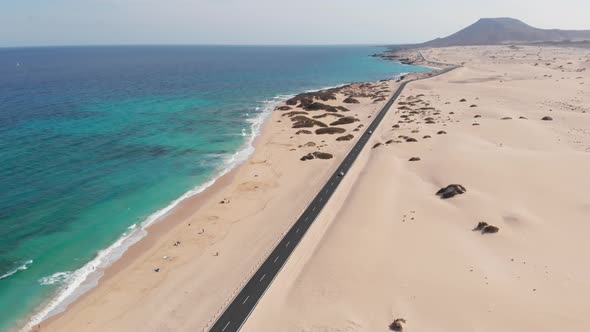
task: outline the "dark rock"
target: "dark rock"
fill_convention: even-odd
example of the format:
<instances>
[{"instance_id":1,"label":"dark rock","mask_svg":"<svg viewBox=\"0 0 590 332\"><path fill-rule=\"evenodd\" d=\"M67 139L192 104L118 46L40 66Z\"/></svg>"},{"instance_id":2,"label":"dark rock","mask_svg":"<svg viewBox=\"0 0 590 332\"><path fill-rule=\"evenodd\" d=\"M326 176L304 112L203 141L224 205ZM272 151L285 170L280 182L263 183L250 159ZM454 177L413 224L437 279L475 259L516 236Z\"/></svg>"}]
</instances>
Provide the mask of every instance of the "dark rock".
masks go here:
<instances>
[{"instance_id":1,"label":"dark rock","mask_svg":"<svg viewBox=\"0 0 590 332\"><path fill-rule=\"evenodd\" d=\"M354 117L346 116L348 117L344 117L340 118L336 121L330 124L330 126L334 126L348 124L356 122L361 120Z\"/></svg>"},{"instance_id":2,"label":"dark rock","mask_svg":"<svg viewBox=\"0 0 590 332\"><path fill-rule=\"evenodd\" d=\"M347 98L343 100L343 103L353 104L357 104L360 103L358 100L352 97L347 97Z\"/></svg>"},{"instance_id":3,"label":"dark rock","mask_svg":"<svg viewBox=\"0 0 590 332\"><path fill-rule=\"evenodd\" d=\"M408 160L411 161L419 161L422 159L418 157L412 157Z\"/></svg>"},{"instance_id":4,"label":"dark rock","mask_svg":"<svg viewBox=\"0 0 590 332\"><path fill-rule=\"evenodd\" d=\"M466 102L467 100L463 98L463 99L460 100L460 102Z\"/></svg>"},{"instance_id":5,"label":"dark rock","mask_svg":"<svg viewBox=\"0 0 590 332\"><path fill-rule=\"evenodd\" d=\"M480 115L475 115L474 118L479 118L482 116Z\"/></svg>"},{"instance_id":6,"label":"dark rock","mask_svg":"<svg viewBox=\"0 0 590 332\"><path fill-rule=\"evenodd\" d=\"M513 118L509 117L505 117L501 118L501 120L510 120Z\"/></svg>"},{"instance_id":7,"label":"dark rock","mask_svg":"<svg viewBox=\"0 0 590 332\"><path fill-rule=\"evenodd\" d=\"M408 137L407 139L406 137L406 142L416 142L418 141L414 138Z\"/></svg>"},{"instance_id":8,"label":"dark rock","mask_svg":"<svg viewBox=\"0 0 590 332\"><path fill-rule=\"evenodd\" d=\"M297 135L302 134L312 134L312 132L308 130L300 130L296 132Z\"/></svg>"},{"instance_id":9,"label":"dark rock","mask_svg":"<svg viewBox=\"0 0 590 332\"><path fill-rule=\"evenodd\" d=\"M551 121L553 120L550 116L546 116L544 117L540 120L547 121Z\"/></svg>"},{"instance_id":10,"label":"dark rock","mask_svg":"<svg viewBox=\"0 0 590 332\"><path fill-rule=\"evenodd\" d=\"M333 127L328 127L326 128L320 128L315 131L315 133L319 135L326 134L341 134L346 132L347 131L343 128Z\"/></svg>"},{"instance_id":11,"label":"dark rock","mask_svg":"<svg viewBox=\"0 0 590 332\"><path fill-rule=\"evenodd\" d=\"M391 127L393 128L400 128L399 124L396 124Z\"/></svg>"},{"instance_id":12,"label":"dark rock","mask_svg":"<svg viewBox=\"0 0 590 332\"><path fill-rule=\"evenodd\" d=\"M333 155L329 153L317 151L315 152L313 152L313 156L318 159L329 159L333 158Z\"/></svg>"},{"instance_id":13,"label":"dark rock","mask_svg":"<svg viewBox=\"0 0 590 332\"><path fill-rule=\"evenodd\" d=\"M397 318L399 319L395 319L389 326L390 331L401 332L403 331L403 325L401 324L406 324L406 320L402 318Z\"/></svg>"},{"instance_id":14,"label":"dark rock","mask_svg":"<svg viewBox=\"0 0 590 332\"><path fill-rule=\"evenodd\" d=\"M333 100L337 99L335 95L341 88L331 88L333 89L319 90L321 91L303 93L296 96L286 101L286 104L291 106L296 105L300 102L300 105L309 104L313 103L314 99L318 99L324 101Z\"/></svg>"},{"instance_id":15,"label":"dark rock","mask_svg":"<svg viewBox=\"0 0 590 332\"><path fill-rule=\"evenodd\" d=\"M424 138L422 139L427 139L432 137L430 135L426 135L422 137Z\"/></svg>"},{"instance_id":16,"label":"dark rock","mask_svg":"<svg viewBox=\"0 0 590 332\"><path fill-rule=\"evenodd\" d=\"M344 112L349 112L350 110L343 106L336 106L336 109L341 111Z\"/></svg>"},{"instance_id":17,"label":"dark rock","mask_svg":"<svg viewBox=\"0 0 590 332\"><path fill-rule=\"evenodd\" d=\"M424 123L429 124L435 124L436 122L432 120L428 120Z\"/></svg>"},{"instance_id":18,"label":"dark rock","mask_svg":"<svg viewBox=\"0 0 590 332\"><path fill-rule=\"evenodd\" d=\"M473 123L472 126L478 126L481 124L477 123Z\"/></svg>"},{"instance_id":19,"label":"dark rock","mask_svg":"<svg viewBox=\"0 0 590 332\"><path fill-rule=\"evenodd\" d=\"M482 234L490 234L497 233L499 230L499 228L495 226L491 225L486 225L482 230Z\"/></svg>"},{"instance_id":20,"label":"dark rock","mask_svg":"<svg viewBox=\"0 0 590 332\"><path fill-rule=\"evenodd\" d=\"M313 160L316 157L312 156L314 155L310 153L300 158L301 161Z\"/></svg>"},{"instance_id":21,"label":"dark rock","mask_svg":"<svg viewBox=\"0 0 590 332\"><path fill-rule=\"evenodd\" d=\"M292 117L298 115L307 115L308 113L304 111L290 111L292 112L287 112L281 115L283 116Z\"/></svg>"},{"instance_id":22,"label":"dark rock","mask_svg":"<svg viewBox=\"0 0 590 332\"><path fill-rule=\"evenodd\" d=\"M447 134L447 132L442 130L436 133L439 135L446 134Z\"/></svg>"},{"instance_id":23,"label":"dark rock","mask_svg":"<svg viewBox=\"0 0 590 332\"><path fill-rule=\"evenodd\" d=\"M393 143L395 141L392 139L385 142L386 145Z\"/></svg>"},{"instance_id":24,"label":"dark rock","mask_svg":"<svg viewBox=\"0 0 590 332\"><path fill-rule=\"evenodd\" d=\"M289 106L282 105L284 106L280 106L275 109L281 111L291 110L292 108Z\"/></svg>"},{"instance_id":25,"label":"dark rock","mask_svg":"<svg viewBox=\"0 0 590 332\"><path fill-rule=\"evenodd\" d=\"M447 199L456 196L454 195L462 194L466 192L466 190L462 185L456 184L451 184L444 188L442 188L438 191L435 194L443 199Z\"/></svg>"},{"instance_id":26,"label":"dark rock","mask_svg":"<svg viewBox=\"0 0 590 332\"><path fill-rule=\"evenodd\" d=\"M320 118L324 118L328 116L332 116L338 118L344 117L344 115L336 113L324 113L324 114L312 116L312 118L316 119ZM308 113L306 112L302 112L306 114Z\"/></svg>"},{"instance_id":27,"label":"dark rock","mask_svg":"<svg viewBox=\"0 0 590 332\"><path fill-rule=\"evenodd\" d=\"M309 104L304 104L303 107L306 110L311 111L324 110L330 112L337 112L337 111L336 107L318 102L314 102Z\"/></svg>"},{"instance_id":28,"label":"dark rock","mask_svg":"<svg viewBox=\"0 0 590 332\"><path fill-rule=\"evenodd\" d=\"M522 116L520 116L519 119L528 119L526 117Z\"/></svg>"},{"instance_id":29,"label":"dark rock","mask_svg":"<svg viewBox=\"0 0 590 332\"><path fill-rule=\"evenodd\" d=\"M373 149L378 147L382 145L382 143L376 143L373 147Z\"/></svg>"},{"instance_id":30,"label":"dark rock","mask_svg":"<svg viewBox=\"0 0 590 332\"><path fill-rule=\"evenodd\" d=\"M474 227L473 231L480 231L484 229L484 227L488 226L489 225L485 222L479 222L475 228Z\"/></svg>"},{"instance_id":31,"label":"dark rock","mask_svg":"<svg viewBox=\"0 0 590 332\"><path fill-rule=\"evenodd\" d=\"M355 137L351 134L347 134L349 135L342 136L337 138L336 141L349 141L353 139Z\"/></svg>"},{"instance_id":32,"label":"dark rock","mask_svg":"<svg viewBox=\"0 0 590 332\"><path fill-rule=\"evenodd\" d=\"M383 97L379 97L373 100L374 104L375 103L379 102L384 101L387 99Z\"/></svg>"},{"instance_id":33,"label":"dark rock","mask_svg":"<svg viewBox=\"0 0 590 332\"><path fill-rule=\"evenodd\" d=\"M302 115L297 115L297 116L290 118L295 122L292 126L292 128L296 129L297 128L310 128L316 126L322 127L326 127L328 126L324 123L320 121L313 119L307 117Z\"/></svg>"},{"instance_id":34,"label":"dark rock","mask_svg":"<svg viewBox=\"0 0 590 332\"><path fill-rule=\"evenodd\" d=\"M474 108L478 106L476 104L472 104L471 106L470 104L470 108Z\"/></svg>"}]
</instances>

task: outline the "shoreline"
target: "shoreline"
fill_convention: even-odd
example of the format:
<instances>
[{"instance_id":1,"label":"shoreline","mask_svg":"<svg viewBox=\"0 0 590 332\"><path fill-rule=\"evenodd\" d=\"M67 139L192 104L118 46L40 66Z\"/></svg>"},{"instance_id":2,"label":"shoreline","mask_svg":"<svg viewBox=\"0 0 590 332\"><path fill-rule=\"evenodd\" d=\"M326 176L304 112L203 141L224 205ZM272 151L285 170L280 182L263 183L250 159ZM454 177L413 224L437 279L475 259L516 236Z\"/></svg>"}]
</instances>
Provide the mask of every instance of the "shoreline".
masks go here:
<instances>
[{"instance_id":1,"label":"shoreline","mask_svg":"<svg viewBox=\"0 0 590 332\"><path fill-rule=\"evenodd\" d=\"M230 181L235 170L248 160L255 149L257 140L260 136L267 119L276 105L282 102L281 97L274 97L275 101L269 102L268 110L263 110L251 125L252 134L250 140L245 142L235 153L227 157L222 168L214 172L210 179L186 192L163 208L152 213L141 223L132 225L128 229L136 233L124 233L112 244L108 247L99 251L96 257L77 270L72 273L72 275L82 270L92 270L81 276L83 280L78 284L73 286L72 292L63 298L53 307L48 309L60 296L71 287L70 283L57 292L40 310L36 311L26 319L27 323L21 327L15 327L14 331L34 331L36 326L52 318L65 312L69 306L75 303L93 289L99 286L99 282L107 280L118 271L117 266L123 264L125 259L132 259L138 255L142 249L157 235L166 233L164 228L173 226L166 219L175 214L176 210L187 204L199 206L199 200L207 199L207 196L222 188L224 183ZM105 252L112 255L103 257L109 259L105 262L101 261L95 262ZM232 165L232 160L240 155L244 156ZM285 100L290 96L284 96ZM160 225L166 223L166 227Z\"/></svg>"},{"instance_id":2,"label":"shoreline","mask_svg":"<svg viewBox=\"0 0 590 332\"><path fill-rule=\"evenodd\" d=\"M249 150L246 157L238 162L229 169L223 169L211 180L186 193L163 209L156 212L149 217L138 227L132 231L140 232L138 238L134 239L111 261L104 267L98 265L101 270L94 271L87 275L85 280L76 286L73 293L50 310L43 309L34 313L31 318L38 316L41 312L46 311L45 316L34 322L28 318L26 325L18 330L22 331L37 330L37 326L49 324L57 318L67 313L70 307L83 300L95 289L110 280L124 269L131 262L135 260L148 249L156 244L158 239L170 232L190 216L189 209L196 211L215 195L226 189L235 177L241 167L251 159L266 129L271 123L270 119L277 106L293 95L273 97L274 101L269 103L268 109L261 112L261 121L258 125L258 131L251 141L227 159L231 159L245 150ZM345 84L337 86L307 91L302 94L311 93L331 89L340 89L351 84ZM133 234L128 236L124 234L115 244L105 250L109 249L120 241L129 240ZM44 309L54 301L55 297L43 307ZM162 210L166 210L152 220L154 214L159 214ZM55 296L59 296L65 290L60 290ZM81 270L91 264L94 260L85 265ZM256 122L251 125L256 127ZM390 79L385 81L391 81L395 79Z\"/></svg>"}]
</instances>

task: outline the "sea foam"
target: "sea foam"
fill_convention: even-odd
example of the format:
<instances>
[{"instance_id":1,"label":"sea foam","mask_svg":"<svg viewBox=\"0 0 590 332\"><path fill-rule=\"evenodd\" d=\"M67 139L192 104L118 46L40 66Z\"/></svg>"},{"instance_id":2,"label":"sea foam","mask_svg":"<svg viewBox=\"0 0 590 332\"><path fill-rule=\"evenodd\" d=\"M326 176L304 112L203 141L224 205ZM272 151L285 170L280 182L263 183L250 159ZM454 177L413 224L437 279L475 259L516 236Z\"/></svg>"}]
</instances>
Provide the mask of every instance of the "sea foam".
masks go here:
<instances>
[{"instance_id":1,"label":"sea foam","mask_svg":"<svg viewBox=\"0 0 590 332\"><path fill-rule=\"evenodd\" d=\"M28 260L21 265L14 269L8 272L1 276L0 275L0 280L7 278L19 272L20 271L25 270L27 269L29 265L33 263L33 260Z\"/></svg>"},{"instance_id":2,"label":"sea foam","mask_svg":"<svg viewBox=\"0 0 590 332\"><path fill-rule=\"evenodd\" d=\"M247 160L254 151L254 140L260 133L263 124L276 105L292 96L289 95L281 95L268 100L260 101L265 105L261 108L257 107L258 114L246 120L250 125L250 132L242 146L237 152L226 157L222 165L211 179L187 192L164 208L157 211L144 220L139 227L135 224L130 226L127 231L112 245L98 252L95 258L76 271L66 271L55 273L50 276L44 277L39 280L40 285L51 285L62 284L55 296L30 318L21 331L29 331L46 319L62 312L72 303L86 292L96 286L104 274L104 270L121 257L127 249L147 235L147 228L167 215L180 203L186 199L202 192L213 184L222 176L228 173L234 168Z\"/></svg>"}]
</instances>

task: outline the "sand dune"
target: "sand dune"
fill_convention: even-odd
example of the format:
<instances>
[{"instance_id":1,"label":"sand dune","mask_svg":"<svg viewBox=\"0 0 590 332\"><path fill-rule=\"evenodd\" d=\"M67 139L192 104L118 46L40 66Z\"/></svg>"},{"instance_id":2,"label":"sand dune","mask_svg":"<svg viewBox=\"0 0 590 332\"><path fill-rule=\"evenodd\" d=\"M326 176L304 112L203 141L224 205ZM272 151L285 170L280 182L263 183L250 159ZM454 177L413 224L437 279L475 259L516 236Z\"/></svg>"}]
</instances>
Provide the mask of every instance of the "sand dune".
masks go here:
<instances>
[{"instance_id":1,"label":"sand dune","mask_svg":"<svg viewBox=\"0 0 590 332\"><path fill-rule=\"evenodd\" d=\"M422 53L429 60L451 63L465 63L464 67L440 77L409 84L395 108L407 106L395 114L389 113L369 145L382 144L373 149L365 149L344 183L295 252L245 325L243 331L388 331L395 318L405 318L404 331L583 331L590 322L590 308L586 304L586 294L590 294L590 268L583 256L590 246L585 238L590 226L587 221L590 209L587 190L590 186L590 115L586 110L590 103L589 76L583 68L590 65L589 50L528 47L469 47L426 50ZM434 193L448 184L462 184L467 192L443 200ZM498 227L498 233L486 234L474 230L480 221ZM549 115L553 121L540 120Z\"/></svg>"}]
</instances>

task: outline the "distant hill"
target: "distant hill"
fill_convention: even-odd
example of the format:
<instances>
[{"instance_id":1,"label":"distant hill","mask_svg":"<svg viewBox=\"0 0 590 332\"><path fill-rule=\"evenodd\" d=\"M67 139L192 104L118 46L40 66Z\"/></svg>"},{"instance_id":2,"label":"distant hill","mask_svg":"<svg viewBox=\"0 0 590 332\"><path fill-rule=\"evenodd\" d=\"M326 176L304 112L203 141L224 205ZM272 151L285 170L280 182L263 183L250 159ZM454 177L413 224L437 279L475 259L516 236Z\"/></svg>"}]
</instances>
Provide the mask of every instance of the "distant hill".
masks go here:
<instances>
[{"instance_id":1,"label":"distant hill","mask_svg":"<svg viewBox=\"0 0 590 332\"><path fill-rule=\"evenodd\" d=\"M570 30L548 29L541 29L533 27L519 20L511 18L482 18L475 23L445 38L439 38L420 44L413 46L434 47L459 46L474 45L489 45L517 43L556 42L590 40L590 30Z\"/></svg>"}]
</instances>

